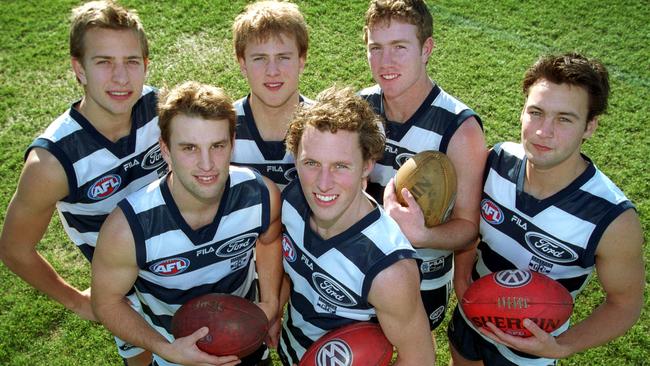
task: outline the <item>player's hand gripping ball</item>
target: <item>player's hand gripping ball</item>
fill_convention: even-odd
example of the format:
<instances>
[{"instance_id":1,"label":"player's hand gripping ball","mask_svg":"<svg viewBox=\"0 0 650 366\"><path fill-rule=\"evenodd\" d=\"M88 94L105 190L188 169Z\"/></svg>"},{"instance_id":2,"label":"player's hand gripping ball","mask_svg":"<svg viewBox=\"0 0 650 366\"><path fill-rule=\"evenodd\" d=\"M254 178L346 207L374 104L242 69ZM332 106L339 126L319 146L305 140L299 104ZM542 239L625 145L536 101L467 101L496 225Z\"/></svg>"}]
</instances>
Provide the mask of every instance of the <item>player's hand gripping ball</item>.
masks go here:
<instances>
[{"instance_id":1,"label":"player's hand gripping ball","mask_svg":"<svg viewBox=\"0 0 650 366\"><path fill-rule=\"evenodd\" d=\"M397 199L403 206L407 205L401 194L402 188L407 188L423 211L426 227L432 227L444 223L449 217L454 206L457 188L457 180L454 166L445 154L437 151L422 151L406 161L397 172L394 180L395 184Z\"/></svg>"},{"instance_id":2,"label":"player's hand gripping ball","mask_svg":"<svg viewBox=\"0 0 650 366\"><path fill-rule=\"evenodd\" d=\"M329 366L333 365L342 366L388 366L391 360L393 348L378 324L366 322L360 322L345 326L327 333L311 345L305 353L298 366Z\"/></svg>"},{"instance_id":3,"label":"player's hand gripping ball","mask_svg":"<svg viewBox=\"0 0 650 366\"><path fill-rule=\"evenodd\" d=\"M515 336L528 337L532 335L523 325L523 320L527 318L531 320L543 330L549 333L563 325L569 318L573 309L573 298L565 287L551 278L536 272L515 269L496 272L485 276L472 283L461 299L460 305L466 317L478 328L484 327L487 322L491 322L504 332Z\"/></svg>"},{"instance_id":4,"label":"player's hand gripping ball","mask_svg":"<svg viewBox=\"0 0 650 366\"><path fill-rule=\"evenodd\" d=\"M236 355L240 358L247 356L259 348L267 335L269 325L266 315L257 305L246 299L236 296L225 294L207 294L192 299L180 307L172 318L172 332L175 338L179 338L187 336L204 326L209 327L209 333L196 343L200 350L218 356Z\"/></svg>"}]
</instances>

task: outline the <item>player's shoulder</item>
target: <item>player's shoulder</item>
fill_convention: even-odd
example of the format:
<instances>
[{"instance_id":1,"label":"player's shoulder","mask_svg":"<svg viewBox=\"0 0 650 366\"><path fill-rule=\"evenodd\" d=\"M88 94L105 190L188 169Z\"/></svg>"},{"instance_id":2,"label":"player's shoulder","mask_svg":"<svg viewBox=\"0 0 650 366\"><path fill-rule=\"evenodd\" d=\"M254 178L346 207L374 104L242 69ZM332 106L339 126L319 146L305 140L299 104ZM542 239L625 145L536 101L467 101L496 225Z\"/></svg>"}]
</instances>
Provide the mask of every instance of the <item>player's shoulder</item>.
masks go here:
<instances>
[{"instance_id":1,"label":"player's shoulder","mask_svg":"<svg viewBox=\"0 0 650 366\"><path fill-rule=\"evenodd\" d=\"M358 94L366 99L374 96L381 96L382 91L381 90L380 86L378 84L362 89Z\"/></svg>"}]
</instances>

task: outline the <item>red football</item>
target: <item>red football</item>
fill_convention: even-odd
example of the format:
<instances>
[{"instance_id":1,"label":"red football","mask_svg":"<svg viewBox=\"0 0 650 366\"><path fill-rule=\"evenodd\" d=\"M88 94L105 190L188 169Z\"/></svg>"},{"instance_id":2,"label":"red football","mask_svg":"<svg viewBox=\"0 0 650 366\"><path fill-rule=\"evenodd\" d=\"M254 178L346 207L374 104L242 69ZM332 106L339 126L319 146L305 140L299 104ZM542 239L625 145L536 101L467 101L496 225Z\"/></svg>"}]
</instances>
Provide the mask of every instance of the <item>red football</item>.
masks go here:
<instances>
[{"instance_id":1,"label":"red football","mask_svg":"<svg viewBox=\"0 0 650 366\"><path fill-rule=\"evenodd\" d=\"M523 326L523 320L527 318L533 321L542 329L547 332L551 332L563 325L571 315L573 308L573 299L568 290L556 281L542 274L526 270L515 269L499 271L483 277L474 282L464 294L460 304L465 315L477 328L484 327L486 322L491 322L503 331L512 335L524 337L528 337L532 334Z\"/></svg>"},{"instance_id":2,"label":"red football","mask_svg":"<svg viewBox=\"0 0 650 366\"><path fill-rule=\"evenodd\" d=\"M240 358L247 356L259 348L268 332L268 320L265 314L257 305L246 299L237 296L225 294L207 294L192 299L180 307L172 318L172 332L175 338L186 337L205 325L209 328L209 333L196 343L199 349L211 354L219 356L236 355Z\"/></svg>"},{"instance_id":3,"label":"red football","mask_svg":"<svg viewBox=\"0 0 650 366\"><path fill-rule=\"evenodd\" d=\"M366 322L360 322L351 324L329 332L312 344L305 353L298 366L325 366L329 365L346 366L388 366L392 357L393 347L386 337L378 324Z\"/></svg>"}]
</instances>

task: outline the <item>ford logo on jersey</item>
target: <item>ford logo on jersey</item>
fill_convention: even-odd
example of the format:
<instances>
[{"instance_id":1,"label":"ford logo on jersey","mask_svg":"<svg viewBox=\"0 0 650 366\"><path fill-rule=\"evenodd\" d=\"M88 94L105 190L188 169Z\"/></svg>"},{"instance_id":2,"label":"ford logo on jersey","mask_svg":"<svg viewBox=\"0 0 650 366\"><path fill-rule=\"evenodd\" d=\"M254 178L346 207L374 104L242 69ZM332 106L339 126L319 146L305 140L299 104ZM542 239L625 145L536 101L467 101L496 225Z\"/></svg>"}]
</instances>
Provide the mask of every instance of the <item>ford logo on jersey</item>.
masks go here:
<instances>
[{"instance_id":1,"label":"ford logo on jersey","mask_svg":"<svg viewBox=\"0 0 650 366\"><path fill-rule=\"evenodd\" d=\"M358 304L351 294L347 292L344 288L335 281L327 276L316 271L312 276L313 285L319 294L329 301L337 305L345 307L350 307Z\"/></svg>"},{"instance_id":2,"label":"ford logo on jersey","mask_svg":"<svg viewBox=\"0 0 650 366\"><path fill-rule=\"evenodd\" d=\"M295 167L291 167L291 168L287 170L284 174L285 179L288 181L293 181L297 176L297 171Z\"/></svg>"},{"instance_id":3,"label":"ford logo on jersey","mask_svg":"<svg viewBox=\"0 0 650 366\"><path fill-rule=\"evenodd\" d=\"M87 191L87 195L90 199L95 200L101 200L109 197L116 192L119 188L121 184L121 177L115 174L111 174L100 178L91 185Z\"/></svg>"},{"instance_id":4,"label":"ford logo on jersey","mask_svg":"<svg viewBox=\"0 0 650 366\"><path fill-rule=\"evenodd\" d=\"M232 257L247 251L253 247L257 239L258 235L257 233L249 233L237 237L226 242L219 247L216 252L217 256L225 258Z\"/></svg>"},{"instance_id":5,"label":"ford logo on jersey","mask_svg":"<svg viewBox=\"0 0 650 366\"><path fill-rule=\"evenodd\" d=\"M177 275L185 271L190 266L190 262L187 258L180 257L175 258L165 259L155 263L149 267L150 271L158 275L163 276L172 276Z\"/></svg>"},{"instance_id":6,"label":"ford logo on jersey","mask_svg":"<svg viewBox=\"0 0 650 366\"><path fill-rule=\"evenodd\" d=\"M291 263L295 262L297 258L297 254L295 249L292 243L290 238L285 234L283 234L282 239L282 245L283 255L286 260Z\"/></svg>"},{"instance_id":7,"label":"ford logo on jersey","mask_svg":"<svg viewBox=\"0 0 650 366\"><path fill-rule=\"evenodd\" d=\"M399 167L400 167L409 159L415 155L412 153L402 153L398 155L397 156L395 160Z\"/></svg>"},{"instance_id":8,"label":"ford logo on jersey","mask_svg":"<svg viewBox=\"0 0 650 366\"><path fill-rule=\"evenodd\" d=\"M572 250L566 245L563 244L552 238L540 233L534 232L529 232L525 234L525 240L530 249L536 254L552 262L559 263L567 263L576 260L578 257L577 253Z\"/></svg>"},{"instance_id":9,"label":"ford logo on jersey","mask_svg":"<svg viewBox=\"0 0 650 366\"><path fill-rule=\"evenodd\" d=\"M480 204L481 208L481 215L485 221L491 224L496 225L500 224L504 221L504 217L503 213L499 207L493 202L489 199L483 199Z\"/></svg>"},{"instance_id":10,"label":"ford logo on jersey","mask_svg":"<svg viewBox=\"0 0 650 366\"><path fill-rule=\"evenodd\" d=\"M146 170L151 170L155 169L163 164L164 160L161 153L160 146L157 144L147 152L142 161L141 167Z\"/></svg>"}]
</instances>

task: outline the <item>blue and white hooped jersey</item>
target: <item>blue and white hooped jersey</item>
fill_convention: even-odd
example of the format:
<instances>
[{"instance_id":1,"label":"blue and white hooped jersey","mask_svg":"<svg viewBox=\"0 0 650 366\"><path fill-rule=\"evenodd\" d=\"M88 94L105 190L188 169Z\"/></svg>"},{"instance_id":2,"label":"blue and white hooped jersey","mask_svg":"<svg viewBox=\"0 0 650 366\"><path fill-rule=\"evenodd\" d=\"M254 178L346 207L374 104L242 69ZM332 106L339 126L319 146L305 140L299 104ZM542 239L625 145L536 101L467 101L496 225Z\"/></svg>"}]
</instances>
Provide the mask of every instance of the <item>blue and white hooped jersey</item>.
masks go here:
<instances>
[{"instance_id":1,"label":"blue and white hooped jersey","mask_svg":"<svg viewBox=\"0 0 650 366\"><path fill-rule=\"evenodd\" d=\"M171 333L171 319L180 306L191 299L209 293L223 293L246 297L250 294L255 274L253 255L257 238L268 229L270 222L270 202L268 189L260 176L249 169L231 166L229 179L213 222L206 226L195 230L185 221L171 194L165 177L130 195L118 204L124 213L134 237L137 263L139 271L134 287L141 303L145 320L155 329L170 341L174 339ZM155 354L154 358L159 365L172 365Z\"/></svg>"},{"instance_id":2,"label":"blue and white hooped jersey","mask_svg":"<svg viewBox=\"0 0 650 366\"><path fill-rule=\"evenodd\" d=\"M508 269L527 269L541 273L555 279L570 291L574 299L587 284L595 265L595 252L604 232L611 222L626 210L634 207L621 191L583 154L584 159L589 163L587 169L569 185L550 197L540 200L524 192L526 164L525 152L521 144L506 142L495 146L489 154L481 203L480 240L478 247L478 258L472 274L474 280L493 272ZM511 361L519 364L546 365L553 360L526 357L503 346L496 345L500 352ZM556 334L563 332L569 326L567 322Z\"/></svg>"},{"instance_id":3,"label":"blue and white hooped jersey","mask_svg":"<svg viewBox=\"0 0 650 366\"><path fill-rule=\"evenodd\" d=\"M42 148L52 154L61 164L67 176L69 194L56 205L63 226L68 236L79 248L88 260L92 259L99 229L108 215L124 197L157 179L166 172L167 167L162 157L158 141L160 134L156 107L157 99L156 89L145 86L141 97L134 106L131 114L132 124L130 134L115 142L111 142L98 132L90 122L73 107L56 119L28 148L25 156L34 148Z\"/></svg>"},{"instance_id":4,"label":"blue and white hooped jersey","mask_svg":"<svg viewBox=\"0 0 650 366\"><path fill-rule=\"evenodd\" d=\"M254 118L249 102L249 95L235 102L234 105L237 115L237 124L234 147L231 162L233 165L246 166L256 170L262 175L267 177L275 183L278 187L281 190L297 176L293 156L286 149L284 140L280 141L267 141L263 140L257 127ZM300 95L300 103L312 104L314 102Z\"/></svg>"},{"instance_id":5,"label":"blue and white hooped jersey","mask_svg":"<svg viewBox=\"0 0 650 366\"><path fill-rule=\"evenodd\" d=\"M401 165L414 155L424 150L433 150L446 153L450 141L454 134L463 123L472 116L481 124L479 116L464 104L435 84L429 94L415 113L405 123L398 123L386 120L386 146L382 159L377 162L369 177L367 192L379 202L383 202L383 192L390 179L395 176ZM453 251L424 248L417 248L418 254L423 260L420 269L422 276L421 290L432 290L444 286L451 281L453 274ZM386 119L383 98L383 94L378 84L360 91L360 95L366 99L373 108L376 113Z\"/></svg>"},{"instance_id":6,"label":"blue and white hooped jersey","mask_svg":"<svg viewBox=\"0 0 650 366\"><path fill-rule=\"evenodd\" d=\"M311 211L303 195L299 180L295 179L283 192L282 221L285 228L282 241L285 273L290 277L292 285L287 313L283 326L279 350L293 363L297 364L309 346L328 331L359 321L376 321L375 309L368 301L368 295L372 282L378 273L398 261L415 257L414 250L395 222L379 206L344 232L325 240L309 227Z\"/></svg>"}]
</instances>

